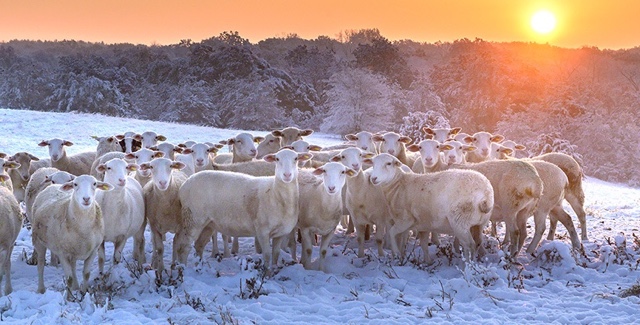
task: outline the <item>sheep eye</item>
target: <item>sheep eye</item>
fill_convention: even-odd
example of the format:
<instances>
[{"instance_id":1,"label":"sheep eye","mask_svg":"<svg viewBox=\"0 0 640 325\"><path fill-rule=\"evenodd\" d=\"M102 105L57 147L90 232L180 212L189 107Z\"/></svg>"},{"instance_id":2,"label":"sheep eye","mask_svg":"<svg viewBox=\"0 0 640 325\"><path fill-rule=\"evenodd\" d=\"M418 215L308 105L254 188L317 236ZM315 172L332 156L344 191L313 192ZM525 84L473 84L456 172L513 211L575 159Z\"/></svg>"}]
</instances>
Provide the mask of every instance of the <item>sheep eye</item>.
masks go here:
<instances>
[{"instance_id":1,"label":"sheep eye","mask_svg":"<svg viewBox=\"0 0 640 325\"><path fill-rule=\"evenodd\" d=\"M345 158L344 154L343 156L341 156L342 159L346 159ZM360 156L362 156L361 154Z\"/></svg>"},{"instance_id":2,"label":"sheep eye","mask_svg":"<svg viewBox=\"0 0 640 325\"><path fill-rule=\"evenodd\" d=\"M389 162L385 165L390 166L392 164Z\"/></svg>"},{"instance_id":3,"label":"sheep eye","mask_svg":"<svg viewBox=\"0 0 640 325\"><path fill-rule=\"evenodd\" d=\"M297 156L294 160L294 161L298 161L298 160Z\"/></svg>"},{"instance_id":4,"label":"sheep eye","mask_svg":"<svg viewBox=\"0 0 640 325\"><path fill-rule=\"evenodd\" d=\"M74 183L74 185L73 183L74 187L77 187L77 184Z\"/></svg>"},{"instance_id":5,"label":"sheep eye","mask_svg":"<svg viewBox=\"0 0 640 325\"><path fill-rule=\"evenodd\" d=\"M111 170L113 168L109 167L108 166L107 170Z\"/></svg>"},{"instance_id":6,"label":"sheep eye","mask_svg":"<svg viewBox=\"0 0 640 325\"><path fill-rule=\"evenodd\" d=\"M94 181L93 186L97 186L97 182L96 184Z\"/></svg>"}]
</instances>

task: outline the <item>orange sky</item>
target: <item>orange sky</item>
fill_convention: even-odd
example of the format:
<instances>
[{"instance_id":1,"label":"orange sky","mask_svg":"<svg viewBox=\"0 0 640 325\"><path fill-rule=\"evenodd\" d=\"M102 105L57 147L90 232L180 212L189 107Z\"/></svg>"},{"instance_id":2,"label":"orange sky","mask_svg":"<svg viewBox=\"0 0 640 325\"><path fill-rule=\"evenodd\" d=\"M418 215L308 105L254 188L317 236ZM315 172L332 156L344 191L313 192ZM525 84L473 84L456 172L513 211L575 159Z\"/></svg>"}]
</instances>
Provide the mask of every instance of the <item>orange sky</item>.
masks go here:
<instances>
[{"instance_id":1,"label":"orange sky","mask_svg":"<svg viewBox=\"0 0 640 325\"><path fill-rule=\"evenodd\" d=\"M340 31L368 28L378 28L383 36L391 40L408 39L425 42L450 41L462 38L481 38L488 41L533 41L568 47L593 46L616 49L640 46L640 0L567 0L545 1L507 0L318 0L262 0L186 0L178 1L156 0L0 0L0 42L14 39L55 40L70 39L109 43L174 44L183 39L197 41L219 35L222 31L236 31L253 43L272 37L280 37L296 32L301 38L310 39L323 35L335 38ZM529 20L534 10L545 8L557 14L558 26L551 35L542 37L531 31Z\"/></svg>"}]
</instances>

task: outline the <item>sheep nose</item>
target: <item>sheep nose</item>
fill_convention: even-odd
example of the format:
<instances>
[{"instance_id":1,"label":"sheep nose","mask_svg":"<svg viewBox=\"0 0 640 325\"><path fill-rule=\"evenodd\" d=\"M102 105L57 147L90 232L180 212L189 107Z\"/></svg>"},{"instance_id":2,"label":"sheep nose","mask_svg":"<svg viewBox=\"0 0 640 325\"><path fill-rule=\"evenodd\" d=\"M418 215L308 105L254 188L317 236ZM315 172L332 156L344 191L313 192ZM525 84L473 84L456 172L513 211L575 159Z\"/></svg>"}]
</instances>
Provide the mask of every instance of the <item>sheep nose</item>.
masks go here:
<instances>
[{"instance_id":1,"label":"sheep nose","mask_svg":"<svg viewBox=\"0 0 640 325\"><path fill-rule=\"evenodd\" d=\"M388 152L389 154L394 155L395 151L394 149L389 149Z\"/></svg>"},{"instance_id":2,"label":"sheep nose","mask_svg":"<svg viewBox=\"0 0 640 325\"><path fill-rule=\"evenodd\" d=\"M120 185L123 186L126 184L126 179L121 178L119 179L118 180Z\"/></svg>"},{"instance_id":3,"label":"sheep nose","mask_svg":"<svg viewBox=\"0 0 640 325\"><path fill-rule=\"evenodd\" d=\"M88 205L90 201L90 197L84 197L82 198L84 203Z\"/></svg>"},{"instance_id":4,"label":"sheep nose","mask_svg":"<svg viewBox=\"0 0 640 325\"><path fill-rule=\"evenodd\" d=\"M425 158L425 162L430 163L434 160L431 158Z\"/></svg>"},{"instance_id":5,"label":"sheep nose","mask_svg":"<svg viewBox=\"0 0 640 325\"><path fill-rule=\"evenodd\" d=\"M487 155L488 153L488 149L484 148L486 149L482 149L482 153L483 155Z\"/></svg>"},{"instance_id":6,"label":"sheep nose","mask_svg":"<svg viewBox=\"0 0 640 325\"><path fill-rule=\"evenodd\" d=\"M163 187L165 187L167 185L167 181L159 181L159 184Z\"/></svg>"},{"instance_id":7,"label":"sheep nose","mask_svg":"<svg viewBox=\"0 0 640 325\"><path fill-rule=\"evenodd\" d=\"M371 177L371 181L375 183L377 181L377 177Z\"/></svg>"},{"instance_id":8,"label":"sheep nose","mask_svg":"<svg viewBox=\"0 0 640 325\"><path fill-rule=\"evenodd\" d=\"M54 160L58 160L58 155L52 155L52 159Z\"/></svg>"},{"instance_id":9,"label":"sheep nose","mask_svg":"<svg viewBox=\"0 0 640 325\"><path fill-rule=\"evenodd\" d=\"M255 149L252 149L250 152L252 156L255 156L257 152Z\"/></svg>"},{"instance_id":10,"label":"sheep nose","mask_svg":"<svg viewBox=\"0 0 640 325\"><path fill-rule=\"evenodd\" d=\"M355 163L353 164L352 165L353 169L357 169L355 170L359 169L359 164Z\"/></svg>"},{"instance_id":11,"label":"sheep nose","mask_svg":"<svg viewBox=\"0 0 640 325\"><path fill-rule=\"evenodd\" d=\"M289 173L284 173L283 176L287 178L291 177L292 173L288 172Z\"/></svg>"},{"instance_id":12,"label":"sheep nose","mask_svg":"<svg viewBox=\"0 0 640 325\"><path fill-rule=\"evenodd\" d=\"M329 186L328 188L330 192L334 192L336 188L335 186Z\"/></svg>"},{"instance_id":13,"label":"sheep nose","mask_svg":"<svg viewBox=\"0 0 640 325\"><path fill-rule=\"evenodd\" d=\"M203 158L199 158L196 160L198 163L201 163L205 160Z\"/></svg>"},{"instance_id":14,"label":"sheep nose","mask_svg":"<svg viewBox=\"0 0 640 325\"><path fill-rule=\"evenodd\" d=\"M368 150L368 146L363 146L360 148L366 151Z\"/></svg>"}]
</instances>

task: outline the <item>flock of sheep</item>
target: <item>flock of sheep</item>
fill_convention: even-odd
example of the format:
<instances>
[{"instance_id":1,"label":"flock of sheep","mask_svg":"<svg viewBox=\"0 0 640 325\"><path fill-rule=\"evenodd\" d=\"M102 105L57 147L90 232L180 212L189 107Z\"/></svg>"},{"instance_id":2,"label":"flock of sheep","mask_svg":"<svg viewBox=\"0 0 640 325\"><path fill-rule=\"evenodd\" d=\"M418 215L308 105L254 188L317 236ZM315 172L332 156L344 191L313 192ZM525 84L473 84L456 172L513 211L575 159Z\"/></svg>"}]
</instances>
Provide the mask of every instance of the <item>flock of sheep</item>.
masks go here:
<instances>
[{"instance_id":1,"label":"flock of sheep","mask_svg":"<svg viewBox=\"0 0 640 325\"><path fill-rule=\"evenodd\" d=\"M31 222L34 253L31 262L38 266L38 293L45 292L43 273L47 248L51 251L51 265L62 264L68 288L80 289L75 270L77 260L84 260L82 290L86 292L92 263L97 253L100 273L105 269L105 242L114 242L113 263L120 262L125 241L134 236L133 258L139 263L146 263L144 231L149 223L153 248L151 264L160 278L164 270L164 241L166 232L175 233L171 261L186 264L192 245L200 259L209 240L213 240L212 255L219 255L218 232L222 234L223 257L230 255L228 242L234 241L230 252L238 253L238 237L254 237L257 252L262 254L265 266L276 267L281 248L287 246L293 259L297 260L295 232L299 230L302 247L300 260L306 269L311 267L312 246L316 235L322 235L318 265L322 271L328 247L338 224L348 215L348 231L357 233L358 257L364 257L364 244L370 230L374 231L378 254L383 256L385 240L390 246L393 256L404 256L407 239L413 233L421 242L424 261L429 262L428 243L438 244L440 233L454 236L465 257L471 259L483 254L482 233L491 220L493 236L496 222L505 221L507 231L502 247L515 257L525 243L527 218L534 216L535 234L526 252L533 253L544 234L547 215L551 225L549 239L553 238L557 220L567 228L574 250L582 247L571 217L563 210L562 201L567 200L579 218L582 241L587 239L581 166L567 154L555 153L524 159L511 158L515 152L525 148L500 136L481 131L472 135L460 133L460 129L423 129L429 139L413 144L411 138L392 132L381 134L362 132L347 135L345 145L322 149L301 139L314 131L288 127L257 138L245 132L216 144L187 142L175 146L155 132L133 133L94 138L98 141L97 151L68 156L64 148L74 144L61 138L42 141L39 146L48 146L50 158L42 160L24 151L10 156L0 153L0 282L6 276L4 294L11 293L10 271L12 250L25 216ZM230 146L232 153L216 153L225 145Z\"/></svg>"}]
</instances>

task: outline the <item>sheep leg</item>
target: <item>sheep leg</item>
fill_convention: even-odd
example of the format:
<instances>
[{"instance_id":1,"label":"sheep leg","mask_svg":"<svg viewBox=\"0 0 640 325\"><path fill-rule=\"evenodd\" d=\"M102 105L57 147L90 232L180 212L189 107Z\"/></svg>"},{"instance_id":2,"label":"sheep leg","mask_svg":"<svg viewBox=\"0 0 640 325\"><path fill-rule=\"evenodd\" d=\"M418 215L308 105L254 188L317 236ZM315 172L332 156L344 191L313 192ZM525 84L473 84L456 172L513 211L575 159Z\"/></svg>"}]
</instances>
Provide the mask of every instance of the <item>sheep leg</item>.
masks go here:
<instances>
[{"instance_id":1,"label":"sheep leg","mask_svg":"<svg viewBox=\"0 0 640 325\"><path fill-rule=\"evenodd\" d=\"M86 293L88 289L88 283L90 278L91 266L96 254L96 250L94 250L90 255L90 256L85 259L83 265L83 274L82 293ZM74 268L73 272L75 278L75 261L74 264ZM77 285L77 281L76 279L76 283Z\"/></svg>"},{"instance_id":2,"label":"sheep leg","mask_svg":"<svg viewBox=\"0 0 640 325\"><path fill-rule=\"evenodd\" d=\"M254 237L254 241L256 252L256 253L261 254L262 254L262 247L260 241L256 238L258 237Z\"/></svg>"},{"instance_id":3,"label":"sheep leg","mask_svg":"<svg viewBox=\"0 0 640 325\"><path fill-rule=\"evenodd\" d=\"M203 252L205 247L211 237L214 246L217 248L217 233L215 230L212 222L209 222L204 228L196 240L194 245L196 254L201 261L203 257ZM216 234L215 241L213 236L214 232Z\"/></svg>"},{"instance_id":4,"label":"sheep leg","mask_svg":"<svg viewBox=\"0 0 640 325\"><path fill-rule=\"evenodd\" d=\"M153 247L152 260L152 265L157 273L161 275L164 270L163 256L164 252L164 247L162 237L164 235L157 231L152 229L152 243Z\"/></svg>"},{"instance_id":5,"label":"sheep leg","mask_svg":"<svg viewBox=\"0 0 640 325\"><path fill-rule=\"evenodd\" d=\"M431 259L429 253L429 232L423 231L419 232L417 236L420 242L420 244L423 254L421 261L424 263L430 263Z\"/></svg>"},{"instance_id":6,"label":"sheep leg","mask_svg":"<svg viewBox=\"0 0 640 325\"><path fill-rule=\"evenodd\" d=\"M527 253L532 255L537 248L540 241L546 229L546 222L548 211L536 211L534 214L535 233L527 249Z\"/></svg>"},{"instance_id":7,"label":"sheep leg","mask_svg":"<svg viewBox=\"0 0 640 325\"><path fill-rule=\"evenodd\" d=\"M582 246L576 230L570 215L565 212L561 204L559 204L551 210L551 214L559 221L564 225L568 232L572 243L572 247L576 250L581 250Z\"/></svg>"},{"instance_id":8,"label":"sheep leg","mask_svg":"<svg viewBox=\"0 0 640 325\"><path fill-rule=\"evenodd\" d=\"M235 237L233 237L233 241L232 246L231 253L235 255L236 254L238 254L239 250L239 240L237 236Z\"/></svg>"},{"instance_id":9,"label":"sheep leg","mask_svg":"<svg viewBox=\"0 0 640 325\"><path fill-rule=\"evenodd\" d=\"M285 236L276 237L273 239L272 248L272 265L274 268L278 266L279 257L282 243L287 237L287 235L283 235Z\"/></svg>"},{"instance_id":10,"label":"sheep leg","mask_svg":"<svg viewBox=\"0 0 640 325\"><path fill-rule=\"evenodd\" d=\"M145 235L144 235L147 223L145 218L139 230L135 233L134 238L134 245L133 258L140 264L146 263L146 257L144 249L145 245Z\"/></svg>"},{"instance_id":11,"label":"sheep leg","mask_svg":"<svg viewBox=\"0 0 640 325\"><path fill-rule=\"evenodd\" d=\"M398 235L403 235L403 233L409 229L412 225L410 221L401 220L397 220L394 225L389 228L388 232L391 246L394 257L404 258L405 253L404 250L405 246L402 246L402 253L398 246Z\"/></svg>"},{"instance_id":12,"label":"sheep leg","mask_svg":"<svg viewBox=\"0 0 640 325\"><path fill-rule=\"evenodd\" d=\"M348 216L347 229L347 230L346 234L350 234L354 232L355 229L354 224L353 218L350 216Z\"/></svg>"},{"instance_id":13,"label":"sheep leg","mask_svg":"<svg viewBox=\"0 0 640 325\"><path fill-rule=\"evenodd\" d=\"M324 264L326 259L327 251L329 245L335 233L334 231L330 231L329 233L322 235L321 243L320 245L319 270L324 272L325 271Z\"/></svg>"},{"instance_id":14,"label":"sheep leg","mask_svg":"<svg viewBox=\"0 0 640 325\"><path fill-rule=\"evenodd\" d=\"M289 251L294 262L297 262L297 244L295 239L296 229L295 227L290 234L288 236L288 243Z\"/></svg>"},{"instance_id":15,"label":"sheep leg","mask_svg":"<svg viewBox=\"0 0 640 325\"><path fill-rule=\"evenodd\" d=\"M358 258L362 258L364 257L364 253L365 247L364 249L365 236L365 232L366 224L358 224L354 227L356 227L357 240L358 244Z\"/></svg>"},{"instance_id":16,"label":"sheep leg","mask_svg":"<svg viewBox=\"0 0 640 325\"><path fill-rule=\"evenodd\" d=\"M256 237L257 241L260 245L262 247L263 263L266 268L270 269L271 265L271 254L272 254L269 235L268 233L261 233Z\"/></svg>"},{"instance_id":17,"label":"sheep leg","mask_svg":"<svg viewBox=\"0 0 640 325\"><path fill-rule=\"evenodd\" d=\"M476 257L481 257L485 255L485 250L482 244L482 231L484 227L479 225L476 225L471 227L471 234L474 241L475 248L474 248L476 252Z\"/></svg>"},{"instance_id":18,"label":"sheep leg","mask_svg":"<svg viewBox=\"0 0 640 325\"><path fill-rule=\"evenodd\" d=\"M218 238L218 232L214 230L214 231L212 234L211 239L213 244L212 247L211 257L217 257L215 256L219 255Z\"/></svg>"},{"instance_id":19,"label":"sheep leg","mask_svg":"<svg viewBox=\"0 0 640 325\"><path fill-rule=\"evenodd\" d=\"M52 252L51 253L51 258L50 265L56 267L60 265L60 260L58 256ZM46 249L45 252L46 254Z\"/></svg>"},{"instance_id":20,"label":"sheep leg","mask_svg":"<svg viewBox=\"0 0 640 325\"><path fill-rule=\"evenodd\" d=\"M376 229L375 238L379 256L384 256L384 249L383 251L384 240L385 234L384 227L380 227L376 226Z\"/></svg>"},{"instance_id":21,"label":"sheep leg","mask_svg":"<svg viewBox=\"0 0 640 325\"><path fill-rule=\"evenodd\" d=\"M115 242L114 243L114 248L113 263L114 265L119 263L122 259L122 253L125 243L126 245L126 240L125 236L120 236L120 238L117 238Z\"/></svg>"},{"instance_id":22,"label":"sheep leg","mask_svg":"<svg viewBox=\"0 0 640 325\"><path fill-rule=\"evenodd\" d=\"M474 258L475 254L475 243L472 235L469 231L465 231L461 229L454 229L454 233L455 239L458 243L458 245L462 247L462 255L464 259L468 262Z\"/></svg>"},{"instance_id":23,"label":"sheep leg","mask_svg":"<svg viewBox=\"0 0 640 325\"><path fill-rule=\"evenodd\" d=\"M440 244L439 237L439 233L435 232L431 232L431 243L432 243L437 246L441 245Z\"/></svg>"},{"instance_id":24,"label":"sheep leg","mask_svg":"<svg viewBox=\"0 0 640 325\"><path fill-rule=\"evenodd\" d=\"M75 261L71 261L67 258L65 257L60 259L61 263L65 277L65 283L67 287L71 290L75 290L79 289L79 285L76 277L75 270Z\"/></svg>"},{"instance_id":25,"label":"sheep leg","mask_svg":"<svg viewBox=\"0 0 640 325\"><path fill-rule=\"evenodd\" d=\"M4 294L9 295L12 291L11 276L10 271L11 273L11 251L4 251L4 256L0 256L0 260L3 260L2 268L0 268L0 288L1 290L1 284L4 276L6 276L5 283ZM2 295L2 291L0 290L0 296Z\"/></svg>"},{"instance_id":26,"label":"sheep leg","mask_svg":"<svg viewBox=\"0 0 640 325\"><path fill-rule=\"evenodd\" d=\"M584 194L580 195L576 195L569 191L565 197L565 198L569 203L576 214L578 218L580 224L581 232L581 237L582 241L587 241L586 213L584 210Z\"/></svg>"},{"instance_id":27,"label":"sheep leg","mask_svg":"<svg viewBox=\"0 0 640 325\"><path fill-rule=\"evenodd\" d=\"M517 244L517 248L516 255L519 253L523 246L527 236L526 225L526 224L528 217L522 217L519 213L519 217L517 219L517 226L518 230L517 235L517 240L514 239L514 244Z\"/></svg>"},{"instance_id":28,"label":"sheep leg","mask_svg":"<svg viewBox=\"0 0 640 325\"><path fill-rule=\"evenodd\" d=\"M313 234L310 229L300 229L301 239L302 243L301 256L301 262L305 269L309 269L312 253L313 246L312 242L312 238Z\"/></svg>"},{"instance_id":29,"label":"sheep leg","mask_svg":"<svg viewBox=\"0 0 640 325\"><path fill-rule=\"evenodd\" d=\"M491 221L491 234L492 236L497 238L497 221Z\"/></svg>"},{"instance_id":30,"label":"sheep leg","mask_svg":"<svg viewBox=\"0 0 640 325\"><path fill-rule=\"evenodd\" d=\"M519 227L513 222L506 222L506 230L507 234L505 237L505 241L503 244L505 248L508 246L511 248L509 250L511 257L516 257L519 251L517 247L520 235ZM508 235L509 237L507 240L506 236Z\"/></svg>"},{"instance_id":31,"label":"sheep leg","mask_svg":"<svg viewBox=\"0 0 640 325\"><path fill-rule=\"evenodd\" d=\"M105 242L103 241L98 247L98 260L99 270L100 274L104 274L104 266L106 257L105 250ZM115 257L115 253L114 251L114 255Z\"/></svg>"},{"instance_id":32,"label":"sheep leg","mask_svg":"<svg viewBox=\"0 0 640 325\"><path fill-rule=\"evenodd\" d=\"M43 278L45 262L46 247L42 244L38 243L34 243L34 247L35 249L34 254L35 252L37 260L38 280L38 286L37 293L43 294L46 290L44 283L44 276Z\"/></svg>"},{"instance_id":33,"label":"sheep leg","mask_svg":"<svg viewBox=\"0 0 640 325\"><path fill-rule=\"evenodd\" d=\"M223 257L226 258L230 257L231 255L231 251L230 251L228 243L231 241L231 236L226 235L222 235L223 251Z\"/></svg>"}]
</instances>

